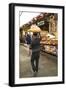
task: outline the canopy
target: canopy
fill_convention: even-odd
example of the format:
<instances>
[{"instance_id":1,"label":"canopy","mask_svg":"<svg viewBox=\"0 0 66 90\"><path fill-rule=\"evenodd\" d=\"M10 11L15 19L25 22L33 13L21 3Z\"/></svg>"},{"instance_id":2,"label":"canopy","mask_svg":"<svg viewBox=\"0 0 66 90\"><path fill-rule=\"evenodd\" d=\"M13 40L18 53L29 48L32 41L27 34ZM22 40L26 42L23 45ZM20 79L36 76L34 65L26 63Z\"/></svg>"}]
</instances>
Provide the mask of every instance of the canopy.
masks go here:
<instances>
[{"instance_id":1,"label":"canopy","mask_svg":"<svg viewBox=\"0 0 66 90\"><path fill-rule=\"evenodd\" d=\"M30 29L29 28L28 32L41 32L41 29L36 25L32 25Z\"/></svg>"}]
</instances>

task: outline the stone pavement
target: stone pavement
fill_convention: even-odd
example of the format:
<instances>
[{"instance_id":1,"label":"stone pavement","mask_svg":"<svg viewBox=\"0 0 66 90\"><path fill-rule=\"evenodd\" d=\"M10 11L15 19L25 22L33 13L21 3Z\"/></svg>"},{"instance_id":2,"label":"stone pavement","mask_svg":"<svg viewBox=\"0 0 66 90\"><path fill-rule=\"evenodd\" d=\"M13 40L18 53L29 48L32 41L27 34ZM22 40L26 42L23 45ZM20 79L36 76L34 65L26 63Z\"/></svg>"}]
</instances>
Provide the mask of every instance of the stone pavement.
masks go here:
<instances>
[{"instance_id":1,"label":"stone pavement","mask_svg":"<svg viewBox=\"0 0 66 90\"><path fill-rule=\"evenodd\" d=\"M40 54L39 65L39 69L38 73L36 77L46 77L53 76L57 76L58 71L57 58L57 57L44 53L42 54ZM31 58L29 55L29 51L28 47L27 47L20 45L19 52L19 68L20 78L34 77L34 75L32 71L30 58Z\"/></svg>"}]
</instances>

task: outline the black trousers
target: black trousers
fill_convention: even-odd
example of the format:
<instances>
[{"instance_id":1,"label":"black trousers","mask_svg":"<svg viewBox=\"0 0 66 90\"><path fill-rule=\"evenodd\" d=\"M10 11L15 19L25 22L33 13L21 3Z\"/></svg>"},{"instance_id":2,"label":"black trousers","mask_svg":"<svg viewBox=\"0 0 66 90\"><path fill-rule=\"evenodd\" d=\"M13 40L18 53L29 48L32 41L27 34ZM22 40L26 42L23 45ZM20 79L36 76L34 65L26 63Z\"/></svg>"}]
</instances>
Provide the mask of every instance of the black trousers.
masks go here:
<instances>
[{"instance_id":1,"label":"black trousers","mask_svg":"<svg viewBox=\"0 0 66 90\"><path fill-rule=\"evenodd\" d=\"M34 72L36 72L34 71L38 72L38 68L39 62L40 52L32 52L31 61L31 65Z\"/></svg>"}]
</instances>

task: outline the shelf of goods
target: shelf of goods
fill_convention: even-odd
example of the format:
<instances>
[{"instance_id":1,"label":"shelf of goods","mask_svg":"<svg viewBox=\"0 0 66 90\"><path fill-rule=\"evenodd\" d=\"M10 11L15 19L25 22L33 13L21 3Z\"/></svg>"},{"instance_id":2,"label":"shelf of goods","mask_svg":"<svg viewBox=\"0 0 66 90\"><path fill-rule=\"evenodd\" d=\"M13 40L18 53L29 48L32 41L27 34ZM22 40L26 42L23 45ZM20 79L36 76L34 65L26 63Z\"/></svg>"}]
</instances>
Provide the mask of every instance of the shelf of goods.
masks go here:
<instances>
[{"instance_id":1,"label":"shelf of goods","mask_svg":"<svg viewBox=\"0 0 66 90\"><path fill-rule=\"evenodd\" d=\"M58 45L58 40L54 39L50 39L48 40L41 40L40 45L41 43L41 51L44 52L45 52L52 55L57 56L58 47L57 49Z\"/></svg>"}]
</instances>

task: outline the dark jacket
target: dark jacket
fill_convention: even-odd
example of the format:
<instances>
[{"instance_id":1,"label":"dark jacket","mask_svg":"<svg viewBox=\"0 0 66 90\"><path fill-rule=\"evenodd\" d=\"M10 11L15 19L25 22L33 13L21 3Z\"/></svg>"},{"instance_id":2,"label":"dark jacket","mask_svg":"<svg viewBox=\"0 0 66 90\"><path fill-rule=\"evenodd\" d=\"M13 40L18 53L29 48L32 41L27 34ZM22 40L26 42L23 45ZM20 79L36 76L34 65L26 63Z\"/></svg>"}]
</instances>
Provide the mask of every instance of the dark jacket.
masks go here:
<instances>
[{"instance_id":1,"label":"dark jacket","mask_svg":"<svg viewBox=\"0 0 66 90\"><path fill-rule=\"evenodd\" d=\"M31 36L29 35L28 34L26 38L27 44L31 44Z\"/></svg>"},{"instance_id":2,"label":"dark jacket","mask_svg":"<svg viewBox=\"0 0 66 90\"><path fill-rule=\"evenodd\" d=\"M33 39L30 46L30 49L32 49L32 52L39 52L40 50L40 39L36 37L36 38Z\"/></svg>"}]
</instances>

